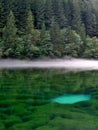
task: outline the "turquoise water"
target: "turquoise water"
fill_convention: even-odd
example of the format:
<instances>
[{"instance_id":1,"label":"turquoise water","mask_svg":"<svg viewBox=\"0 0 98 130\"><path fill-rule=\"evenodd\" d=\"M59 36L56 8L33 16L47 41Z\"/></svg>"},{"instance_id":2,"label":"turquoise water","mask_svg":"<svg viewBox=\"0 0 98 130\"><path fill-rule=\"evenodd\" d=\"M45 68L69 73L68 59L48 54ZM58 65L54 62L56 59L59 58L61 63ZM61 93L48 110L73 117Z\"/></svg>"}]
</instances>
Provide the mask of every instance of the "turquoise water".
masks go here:
<instances>
[{"instance_id":1,"label":"turquoise water","mask_svg":"<svg viewBox=\"0 0 98 130\"><path fill-rule=\"evenodd\" d=\"M65 95L58 97L54 99L53 98L53 102L59 103L62 104L72 104L82 101L90 100L91 98L91 96L89 95L85 95L83 94L79 95L75 95L71 94L73 95Z\"/></svg>"}]
</instances>

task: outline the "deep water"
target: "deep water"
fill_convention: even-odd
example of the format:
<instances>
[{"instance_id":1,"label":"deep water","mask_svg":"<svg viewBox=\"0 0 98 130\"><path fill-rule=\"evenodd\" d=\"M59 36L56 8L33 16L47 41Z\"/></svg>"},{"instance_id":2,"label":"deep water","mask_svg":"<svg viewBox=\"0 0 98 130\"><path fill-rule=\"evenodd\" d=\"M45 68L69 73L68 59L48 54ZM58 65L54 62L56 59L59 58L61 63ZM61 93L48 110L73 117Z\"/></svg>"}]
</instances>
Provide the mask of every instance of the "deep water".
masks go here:
<instances>
[{"instance_id":1,"label":"deep water","mask_svg":"<svg viewBox=\"0 0 98 130\"><path fill-rule=\"evenodd\" d=\"M68 71L61 69L11 69L13 70L5 69L1 69L0 72L0 130L75 130L98 130L98 71L82 71L84 72L72 71L68 72ZM81 96L76 99L82 98L82 101L78 101L71 104L61 103L55 102L50 99L60 99L60 97L65 96L65 94L72 96L74 95ZM69 102L69 98L65 101ZM72 97L72 99L73 99L77 97ZM86 98L86 100L83 99L84 98ZM91 98L90 100L88 99Z\"/></svg>"}]
</instances>

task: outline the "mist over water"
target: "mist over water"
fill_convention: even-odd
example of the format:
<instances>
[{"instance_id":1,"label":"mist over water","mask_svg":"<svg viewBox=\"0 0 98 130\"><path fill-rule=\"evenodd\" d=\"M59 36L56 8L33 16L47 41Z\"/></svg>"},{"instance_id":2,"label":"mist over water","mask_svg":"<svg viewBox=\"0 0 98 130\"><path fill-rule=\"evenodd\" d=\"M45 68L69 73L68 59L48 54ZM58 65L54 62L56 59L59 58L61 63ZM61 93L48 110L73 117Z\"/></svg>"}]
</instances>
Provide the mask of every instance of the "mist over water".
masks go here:
<instances>
[{"instance_id":1,"label":"mist over water","mask_svg":"<svg viewBox=\"0 0 98 130\"><path fill-rule=\"evenodd\" d=\"M9 68L11 69L16 68L54 68L69 69L84 70L98 70L98 62L97 60L93 60L79 59L62 59L46 60L38 60L34 61L18 60L6 59L8 60L1 59L3 60L0 60L0 69Z\"/></svg>"}]
</instances>

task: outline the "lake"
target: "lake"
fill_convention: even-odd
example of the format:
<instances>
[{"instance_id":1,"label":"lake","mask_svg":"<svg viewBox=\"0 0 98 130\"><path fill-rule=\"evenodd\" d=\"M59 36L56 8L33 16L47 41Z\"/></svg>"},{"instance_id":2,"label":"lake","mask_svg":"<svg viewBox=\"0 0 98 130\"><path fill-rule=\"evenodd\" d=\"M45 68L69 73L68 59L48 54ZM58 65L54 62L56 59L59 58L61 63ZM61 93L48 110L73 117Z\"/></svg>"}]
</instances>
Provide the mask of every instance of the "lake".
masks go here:
<instances>
[{"instance_id":1,"label":"lake","mask_svg":"<svg viewBox=\"0 0 98 130\"><path fill-rule=\"evenodd\" d=\"M83 71L71 70L69 71L63 68L23 68L25 69L19 68L15 69L15 68L11 69L7 68L1 68L0 71L0 130L88 130L97 130L98 128L98 71L96 70L87 70ZM59 102L53 100L64 98L67 94L67 100L68 102L70 96L79 96L74 98L79 100L80 96L83 99L78 101L70 103L65 103L65 98L63 103ZM84 99L87 98L86 100Z\"/></svg>"}]
</instances>

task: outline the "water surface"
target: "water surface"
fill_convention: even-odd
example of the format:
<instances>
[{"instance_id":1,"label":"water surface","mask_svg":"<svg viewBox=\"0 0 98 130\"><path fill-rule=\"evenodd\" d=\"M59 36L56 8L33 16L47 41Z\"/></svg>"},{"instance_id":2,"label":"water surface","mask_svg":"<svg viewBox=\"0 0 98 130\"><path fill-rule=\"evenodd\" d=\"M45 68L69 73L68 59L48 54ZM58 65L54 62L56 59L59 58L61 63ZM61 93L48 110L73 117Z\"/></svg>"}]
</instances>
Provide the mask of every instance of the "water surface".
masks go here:
<instances>
[{"instance_id":1,"label":"water surface","mask_svg":"<svg viewBox=\"0 0 98 130\"><path fill-rule=\"evenodd\" d=\"M65 67L64 69L36 69L32 69L28 68L30 69L1 69L0 72L0 129L5 130L66 130L88 130L86 129L93 130L97 130L98 128L98 116L97 118L98 112L98 71L68 71L70 72L65 71ZM74 104L61 104L51 101L51 99L55 99L56 98L66 94L73 95L77 94L78 95L84 94L82 95L91 95L91 100L87 100L82 102L78 102Z\"/></svg>"}]
</instances>

